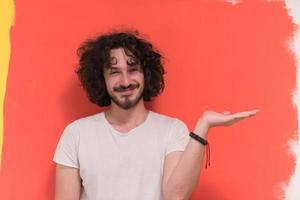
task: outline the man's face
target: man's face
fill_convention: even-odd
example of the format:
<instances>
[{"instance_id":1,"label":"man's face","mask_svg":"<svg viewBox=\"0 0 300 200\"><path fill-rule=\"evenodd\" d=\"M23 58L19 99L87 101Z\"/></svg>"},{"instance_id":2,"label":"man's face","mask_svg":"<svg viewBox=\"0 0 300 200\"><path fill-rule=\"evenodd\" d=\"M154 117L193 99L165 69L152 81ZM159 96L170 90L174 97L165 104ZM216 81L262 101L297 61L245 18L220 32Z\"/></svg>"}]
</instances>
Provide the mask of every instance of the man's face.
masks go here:
<instances>
[{"instance_id":1,"label":"man's face","mask_svg":"<svg viewBox=\"0 0 300 200\"><path fill-rule=\"evenodd\" d=\"M104 69L104 77L108 93L110 96L113 103L126 110L131 108L137 104L141 100L144 87L144 75L139 61L128 51L126 51L122 48L118 48L110 50L110 66Z\"/></svg>"}]
</instances>

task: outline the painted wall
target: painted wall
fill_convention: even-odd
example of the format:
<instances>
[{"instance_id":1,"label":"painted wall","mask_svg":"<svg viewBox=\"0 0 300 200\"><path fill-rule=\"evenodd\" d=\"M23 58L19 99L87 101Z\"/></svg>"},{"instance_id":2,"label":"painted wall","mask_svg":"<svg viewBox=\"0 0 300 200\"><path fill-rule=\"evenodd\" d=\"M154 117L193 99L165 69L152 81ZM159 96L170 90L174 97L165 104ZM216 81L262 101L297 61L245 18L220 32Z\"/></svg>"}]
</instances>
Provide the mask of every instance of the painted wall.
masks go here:
<instances>
[{"instance_id":1,"label":"painted wall","mask_svg":"<svg viewBox=\"0 0 300 200\"><path fill-rule=\"evenodd\" d=\"M166 85L165 92L153 102L148 105L153 110L182 119L192 129L197 119L203 111L208 110L237 112L254 108L260 108L259 114L253 118L243 121L232 127L218 127L210 130L209 139L211 146L211 168L203 170L192 200L262 200L283 199L284 193L282 186L288 183L295 170L295 159L289 152L288 142L297 135L297 113L292 101L292 93L296 85L296 57L287 44L291 40L296 29L283 1L267 2L252 0L235 3L216 1L178 0L155 0L144 2L133 0L88 1L54 0L36 1L32 0L12 2L1 0L1 7L7 6L6 10L1 12L9 17L0 19L1 27L7 27L0 30L8 37L1 37L1 46L6 47L0 53L0 59L9 58L9 64L1 63L1 106L3 129L0 134L1 161L0 182L0 199L6 200L29 199L27 200L53 199L55 165L52 160L56 145L65 125L76 119L102 110L88 101L74 73L77 61L76 50L83 40L116 27L134 27L162 51L166 59ZM15 11L15 23L12 27L13 12Z\"/></svg>"}]
</instances>

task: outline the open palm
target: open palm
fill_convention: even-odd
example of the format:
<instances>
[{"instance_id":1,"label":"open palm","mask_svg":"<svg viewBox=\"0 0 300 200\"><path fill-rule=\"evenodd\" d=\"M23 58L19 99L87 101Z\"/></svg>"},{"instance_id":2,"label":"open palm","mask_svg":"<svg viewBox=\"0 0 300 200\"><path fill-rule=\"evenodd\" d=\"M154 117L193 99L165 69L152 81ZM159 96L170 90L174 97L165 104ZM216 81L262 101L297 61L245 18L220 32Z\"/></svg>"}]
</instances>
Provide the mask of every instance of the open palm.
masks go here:
<instances>
[{"instance_id":1,"label":"open palm","mask_svg":"<svg viewBox=\"0 0 300 200\"><path fill-rule=\"evenodd\" d=\"M202 119L206 122L209 127L220 126L228 126L233 124L241 120L255 115L259 110L257 109L255 110L247 111L234 113L232 114L228 111L221 113L220 113L213 111L205 111L203 114Z\"/></svg>"},{"instance_id":2,"label":"open palm","mask_svg":"<svg viewBox=\"0 0 300 200\"><path fill-rule=\"evenodd\" d=\"M243 119L254 116L260 110L256 109L255 110L240 112L234 113L232 114L228 111L221 113L209 110L204 112L197 122L197 123L194 130L195 133L201 135L202 137L206 137L207 132L209 128L217 126L228 126L233 124Z\"/></svg>"}]
</instances>

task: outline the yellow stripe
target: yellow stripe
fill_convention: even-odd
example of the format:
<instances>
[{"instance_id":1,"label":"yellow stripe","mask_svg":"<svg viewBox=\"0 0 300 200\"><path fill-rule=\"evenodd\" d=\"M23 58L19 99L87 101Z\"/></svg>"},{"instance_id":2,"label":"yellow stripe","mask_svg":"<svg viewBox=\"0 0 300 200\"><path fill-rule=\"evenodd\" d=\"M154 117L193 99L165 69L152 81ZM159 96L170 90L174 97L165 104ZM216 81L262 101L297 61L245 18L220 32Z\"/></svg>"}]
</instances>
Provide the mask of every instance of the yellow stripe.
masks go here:
<instances>
[{"instance_id":1,"label":"yellow stripe","mask_svg":"<svg viewBox=\"0 0 300 200\"><path fill-rule=\"evenodd\" d=\"M9 63L11 50L10 47L10 30L13 25L14 25L15 9L14 1L12 0L0 0L0 42L1 40L0 47L0 166L1 168L2 154L2 150L4 137L4 103L6 88L6 82L7 80Z\"/></svg>"}]
</instances>

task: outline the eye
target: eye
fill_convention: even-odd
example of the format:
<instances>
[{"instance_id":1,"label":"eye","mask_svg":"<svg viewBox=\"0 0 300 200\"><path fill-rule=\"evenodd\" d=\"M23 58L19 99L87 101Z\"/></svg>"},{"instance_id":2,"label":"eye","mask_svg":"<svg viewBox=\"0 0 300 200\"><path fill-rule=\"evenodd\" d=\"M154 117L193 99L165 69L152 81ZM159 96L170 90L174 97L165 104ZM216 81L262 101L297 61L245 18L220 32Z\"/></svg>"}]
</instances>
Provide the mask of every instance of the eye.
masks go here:
<instances>
[{"instance_id":1,"label":"eye","mask_svg":"<svg viewBox=\"0 0 300 200\"><path fill-rule=\"evenodd\" d=\"M137 65L130 67L128 71L131 72L136 72L140 71L140 69L138 65Z\"/></svg>"},{"instance_id":2,"label":"eye","mask_svg":"<svg viewBox=\"0 0 300 200\"><path fill-rule=\"evenodd\" d=\"M109 73L112 74L118 74L120 72L118 70L112 69L111 69Z\"/></svg>"},{"instance_id":3,"label":"eye","mask_svg":"<svg viewBox=\"0 0 300 200\"><path fill-rule=\"evenodd\" d=\"M132 71L137 71L139 69L136 67L132 67L134 68L130 68L129 71L134 72Z\"/></svg>"}]
</instances>

